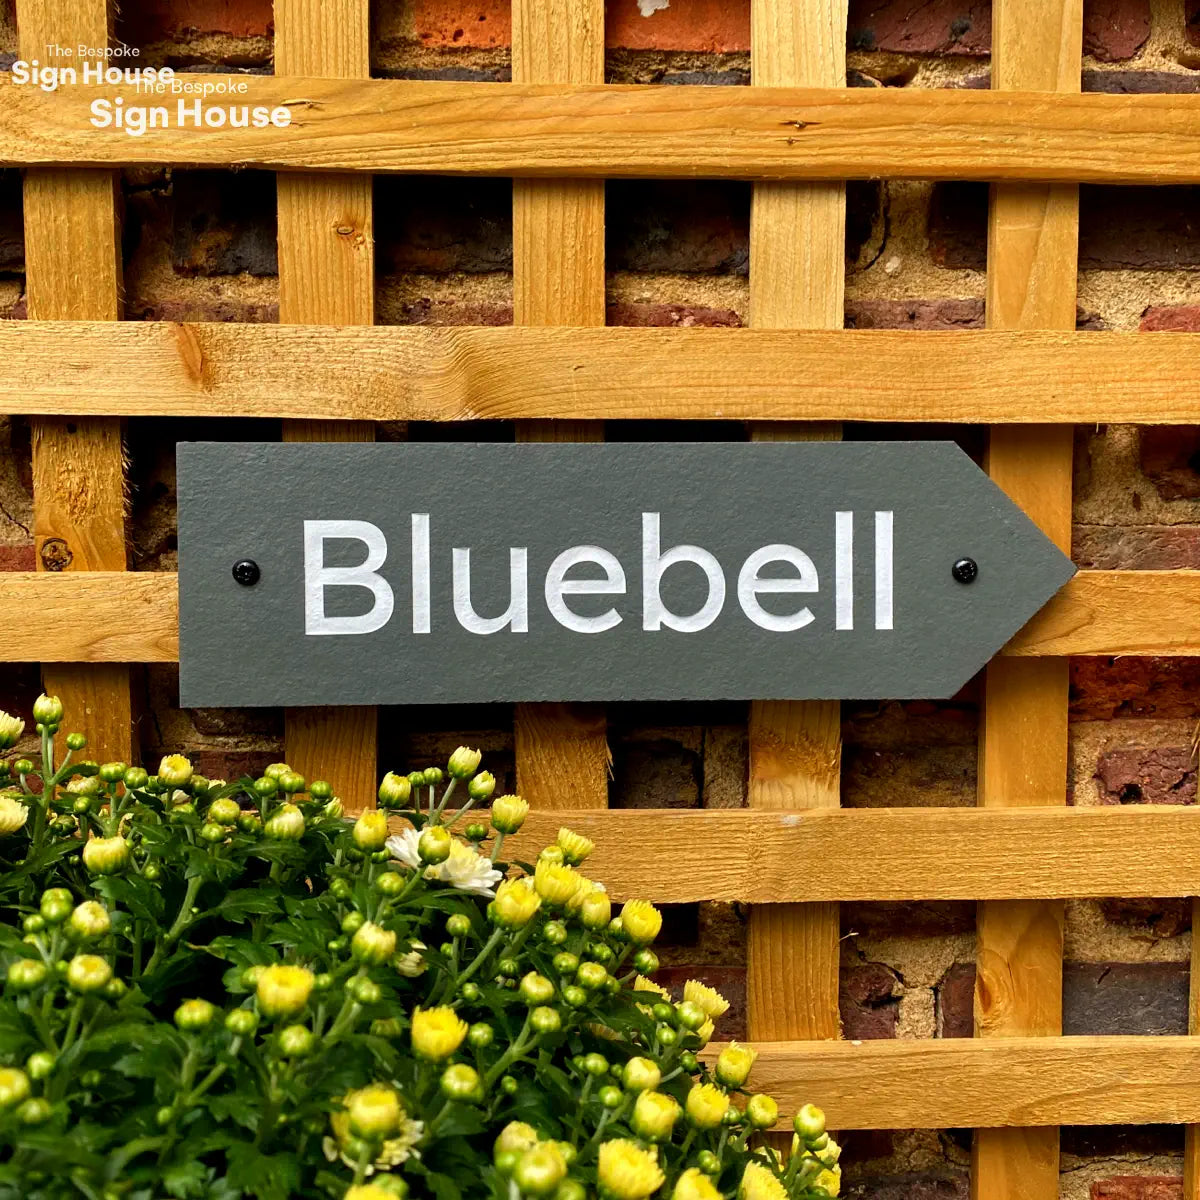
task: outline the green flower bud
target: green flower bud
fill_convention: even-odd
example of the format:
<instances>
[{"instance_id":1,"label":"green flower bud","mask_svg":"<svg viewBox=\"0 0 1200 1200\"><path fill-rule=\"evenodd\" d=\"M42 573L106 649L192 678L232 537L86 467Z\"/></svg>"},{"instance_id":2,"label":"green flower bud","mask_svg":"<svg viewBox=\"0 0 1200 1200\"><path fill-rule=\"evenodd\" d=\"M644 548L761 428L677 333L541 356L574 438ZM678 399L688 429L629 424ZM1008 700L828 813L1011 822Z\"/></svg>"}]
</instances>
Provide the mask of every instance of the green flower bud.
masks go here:
<instances>
[{"instance_id":1,"label":"green flower bud","mask_svg":"<svg viewBox=\"0 0 1200 1200\"><path fill-rule=\"evenodd\" d=\"M63 888L52 888L43 893L40 899L39 908L40 913L47 923L52 925L61 923L69 917L74 907L74 898L70 890Z\"/></svg>"},{"instance_id":2,"label":"green flower bud","mask_svg":"<svg viewBox=\"0 0 1200 1200\"><path fill-rule=\"evenodd\" d=\"M274 796L278 790L278 784L276 780L273 776L264 775L254 781L253 788L256 795L263 799L268 799Z\"/></svg>"},{"instance_id":3,"label":"green flower bud","mask_svg":"<svg viewBox=\"0 0 1200 1200\"><path fill-rule=\"evenodd\" d=\"M0 1068L0 1109L10 1108L24 1101L30 1095L30 1082L28 1076L21 1070L9 1067Z\"/></svg>"},{"instance_id":4,"label":"green flower bud","mask_svg":"<svg viewBox=\"0 0 1200 1200\"><path fill-rule=\"evenodd\" d=\"M279 762L268 765L263 772L263 778L271 779L273 781L277 781L285 775L293 773L292 768L286 763Z\"/></svg>"},{"instance_id":5,"label":"green flower bud","mask_svg":"<svg viewBox=\"0 0 1200 1200\"><path fill-rule=\"evenodd\" d=\"M84 734L77 732L67 734L66 743L69 750L76 752L83 750L87 744L87 740Z\"/></svg>"},{"instance_id":6,"label":"green flower bud","mask_svg":"<svg viewBox=\"0 0 1200 1200\"><path fill-rule=\"evenodd\" d=\"M20 775L27 775L33 772L34 766L33 762L25 757L17 760L13 763L13 769Z\"/></svg>"},{"instance_id":7,"label":"green flower bud","mask_svg":"<svg viewBox=\"0 0 1200 1200\"><path fill-rule=\"evenodd\" d=\"M563 945L567 939L568 933L566 928L561 921L554 920L546 923L541 932L542 939L551 945Z\"/></svg>"},{"instance_id":8,"label":"green flower bud","mask_svg":"<svg viewBox=\"0 0 1200 1200\"><path fill-rule=\"evenodd\" d=\"M423 829L418 840L418 854L423 863L434 865L442 863L449 858L454 838L444 826L434 825Z\"/></svg>"},{"instance_id":9,"label":"green flower bud","mask_svg":"<svg viewBox=\"0 0 1200 1200\"><path fill-rule=\"evenodd\" d=\"M463 1001L470 1004L477 1003L481 996L481 991L478 985L471 981L467 981L459 988L459 994Z\"/></svg>"},{"instance_id":10,"label":"green flower bud","mask_svg":"<svg viewBox=\"0 0 1200 1200\"><path fill-rule=\"evenodd\" d=\"M500 1079L501 1090L504 1094L510 1096L515 1095L519 1089L519 1085L516 1079L510 1075L505 1075Z\"/></svg>"},{"instance_id":11,"label":"green flower bud","mask_svg":"<svg viewBox=\"0 0 1200 1200\"><path fill-rule=\"evenodd\" d=\"M554 956L552 962L553 968L558 975L563 976L573 975L580 965L578 957L573 953L566 951L561 951Z\"/></svg>"},{"instance_id":12,"label":"green flower bud","mask_svg":"<svg viewBox=\"0 0 1200 1200\"><path fill-rule=\"evenodd\" d=\"M497 969L500 975L509 978L514 978L519 974L520 968L518 961L514 958L504 958L499 961L497 965Z\"/></svg>"},{"instance_id":13,"label":"green flower bud","mask_svg":"<svg viewBox=\"0 0 1200 1200\"><path fill-rule=\"evenodd\" d=\"M43 1124L51 1118L53 1112L52 1107L48 1100L40 1097L33 1097L23 1102L17 1109L17 1118L23 1125L34 1126Z\"/></svg>"},{"instance_id":14,"label":"green flower bud","mask_svg":"<svg viewBox=\"0 0 1200 1200\"><path fill-rule=\"evenodd\" d=\"M585 989L573 984L564 985L562 993L564 1001L572 1008L582 1008L588 1003L589 995Z\"/></svg>"},{"instance_id":15,"label":"green flower bud","mask_svg":"<svg viewBox=\"0 0 1200 1200\"><path fill-rule=\"evenodd\" d=\"M778 1105L772 1097L761 1093L752 1096L747 1103L745 1112L748 1120L753 1128L760 1130L768 1129L774 1126L778 1119L779 1112Z\"/></svg>"},{"instance_id":16,"label":"green flower bud","mask_svg":"<svg viewBox=\"0 0 1200 1200\"><path fill-rule=\"evenodd\" d=\"M100 779L109 784L114 784L122 781L127 769L127 764L119 761L113 761L102 764L98 773Z\"/></svg>"},{"instance_id":17,"label":"green flower bud","mask_svg":"<svg viewBox=\"0 0 1200 1200\"><path fill-rule=\"evenodd\" d=\"M285 794L292 795L303 792L306 785L305 778L292 770L278 777L276 781L279 787Z\"/></svg>"},{"instance_id":18,"label":"green flower bud","mask_svg":"<svg viewBox=\"0 0 1200 1200\"><path fill-rule=\"evenodd\" d=\"M695 1032L701 1029L709 1018L707 1014L699 1005L692 1001L686 1000L677 1005L675 1012L680 1025L688 1031Z\"/></svg>"},{"instance_id":19,"label":"green flower bud","mask_svg":"<svg viewBox=\"0 0 1200 1200\"><path fill-rule=\"evenodd\" d=\"M611 963L615 957L615 952L605 942L597 941L591 944L587 949L587 954L589 958L604 965Z\"/></svg>"},{"instance_id":20,"label":"green flower bud","mask_svg":"<svg viewBox=\"0 0 1200 1200\"><path fill-rule=\"evenodd\" d=\"M821 1109L810 1103L803 1106L794 1116L793 1127L796 1134L804 1141L813 1141L821 1137L825 1132L825 1114Z\"/></svg>"},{"instance_id":21,"label":"green flower bud","mask_svg":"<svg viewBox=\"0 0 1200 1200\"><path fill-rule=\"evenodd\" d=\"M241 1037L253 1034L259 1024L259 1017L253 1010L242 1008L231 1011L226 1017L224 1023L227 1030L237 1036Z\"/></svg>"},{"instance_id":22,"label":"green flower bud","mask_svg":"<svg viewBox=\"0 0 1200 1200\"><path fill-rule=\"evenodd\" d=\"M535 1032L542 1034L551 1034L556 1033L562 1028L562 1022L560 1014L556 1009L546 1006L533 1008L530 1015L530 1023Z\"/></svg>"},{"instance_id":23,"label":"green flower bud","mask_svg":"<svg viewBox=\"0 0 1200 1200\"><path fill-rule=\"evenodd\" d=\"M123 779L126 788L130 790L144 790L150 777L145 769L138 767L131 767L124 772Z\"/></svg>"},{"instance_id":24,"label":"green flower bud","mask_svg":"<svg viewBox=\"0 0 1200 1200\"><path fill-rule=\"evenodd\" d=\"M104 987L103 992L104 996L108 999L115 1002L121 1000L127 992L127 985L123 980L114 977L108 981Z\"/></svg>"},{"instance_id":25,"label":"green flower bud","mask_svg":"<svg viewBox=\"0 0 1200 1200\"><path fill-rule=\"evenodd\" d=\"M448 1099L460 1101L476 1101L482 1098L482 1082L477 1070L466 1064L453 1064L444 1071L440 1080L440 1089Z\"/></svg>"},{"instance_id":26,"label":"green flower bud","mask_svg":"<svg viewBox=\"0 0 1200 1200\"><path fill-rule=\"evenodd\" d=\"M289 1058L307 1057L312 1051L315 1045L315 1039L311 1030L302 1025L292 1025L282 1030L278 1036L278 1044L280 1055Z\"/></svg>"},{"instance_id":27,"label":"green flower bud","mask_svg":"<svg viewBox=\"0 0 1200 1200\"><path fill-rule=\"evenodd\" d=\"M32 708L32 714L36 722L45 725L58 725L62 720L64 712L63 704L58 697L42 694L35 701Z\"/></svg>"},{"instance_id":28,"label":"green flower bud","mask_svg":"<svg viewBox=\"0 0 1200 1200\"><path fill-rule=\"evenodd\" d=\"M586 989L595 990L603 986L608 977L608 971L598 963L590 962L585 962L580 964L576 974L577 982Z\"/></svg>"},{"instance_id":29,"label":"green flower bud","mask_svg":"<svg viewBox=\"0 0 1200 1200\"><path fill-rule=\"evenodd\" d=\"M343 918L340 925L341 930L344 934L351 935L355 933L366 923L366 919L362 913L358 911L352 911Z\"/></svg>"},{"instance_id":30,"label":"green flower bud","mask_svg":"<svg viewBox=\"0 0 1200 1200\"><path fill-rule=\"evenodd\" d=\"M486 1023L480 1022L470 1026L467 1039L470 1045L476 1049L482 1049L491 1045L494 1039L494 1031L492 1026Z\"/></svg>"},{"instance_id":31,"label":"green flower bud","mask_svg":"<svg viewBox=\"0 0 1200 1200\"><path fill-rule=\"evenodd\" d=\"M463 780L471 778L478 768L482 758L481 751L460 745L451 755L448 763L447 772L452 779Z\"/></svg>"},{"instance_id":32,"label":"green flower bud","mask_svg":"<svg viewBox=\"0 0 1200 1200\"><path fill-rule=\"evenodd\" d=\"M208 817L209 821L225 826L231 826L236 825L242 813L240 806L236 800L231 797L224 797L213 801L208 810Z\"/></svg>"},{"instance_id":33,"label":"green flower bud","mask_svg":"<svg viewBox=\"0 0 1200 1200\"><path fill-rule=\"evenodd\" d=\"M40 933L46 929L46 919L39 913L25 916L22 920L22 928L25 933L30 934L35 934Z\"/></svg>"},{"instance_id":34,"label":"green flower bud","mask_svg":"<svg viewBox=\"0 0 1200 1200\"><path fill-rule=\"evenodd\" d=\"M402 1022L397 1018L378 1018L372 1021L370 1031L373 1036L394 1040L402 1036L404 1030Z\"/></svg>"},{"instance_id":35,"label":"green flower bud","mask_svg":"<svg viewBox=\"0 0 1200 1200\"><path fill-rule=\"evenodd\" d=\"M340 901L347 901L353 894L353 887L349 881L343 877L337 877L331 883L329 889L334 898Z\"/></svg>"},{"instance_id":36,"label":"green flower bud","mask_svg":"<svg viewBox=\"0 0 1200 1200\"><path fill-rule=\"evenodd\" d=\"M205 796L210 786L210 781L205 777L196 773L190 781L189 788L193 795L200 797Z\"/></svg>"},{"instance_id":37,"label":"green flower bud","mask_svg":"<svg viewBox=\"0 0 1200 1200\"><path fill-rule=\"evenodd\" d=\"M409 778L389 771L380 783L378 791L378 801L381 808L388 809L397 809L406 806L411 798L412 785Z\"/></svg>"},{"instance_id":38,"label":"green flower bud","mask_svg":"<svg viewBox=\"0 0 1200 1200\"><path fill-rule=\"evenodd\" d=\"M707 1175L717 1175L721 1169L721 1162L718 1156L712 1150L703 1150L697 1155L696 1164L702 1172Z\"/></svg>"},{"instance_id":39,"label":"green flower bud","mask_svg":"<svg viewBox=\"0 0 1200 1200\"><path fill-rule=\"evenodd\" d=\"M30 959L16 959L9 965L6 976L6 987L16 992L30 991L41 985L47 977L48 969L43 961Z\"/></svg>"},{"instance_id":40,"label":"green flower bud","mask_svg":"<svg viewBox=\"0 0 1200 1200\"><path fill-rule=\"evenodd\" d=\"M48 1051L36 1051L26 1060L25 1069L31 1079L39 1081L49 1076L53 1071L56 1065L56 1058L54 1054Z\"/></svg>"},{"instance_id":41,"label":"green flower bud","mask_svg":"<svg viewBox=\"0 0 1200 1200\"><path fill-rule=\"evenodd\" d=\"M484 771L475 775L471 780L468 786L469 797L477 802L486 800L493 794L496 784L495 778L490 772Z\"/></svg>"},{"instance_id":42,"label":"green flower bud","mask_svg":"<svg viewBox=\"0 0 1200 1200\"><path fill-rule=\"evenodd\" d=\"M382 991L378 984L366 976L356 976L347 981L345 990L360 1004L366 1006L378 1003L382 995Z\"/></svg>"},{"instance_id":43,"label":"green flower bud","mask_svg":"<svg viewBox=\"0 0 1200 1200\"><path fill-rule=\"evenodd\" d=\"M229 835L229 829L225 826L207 821L200 829L200 835L201 839L208 843L213 844L223 842Z\"/></svg>"},{"instance_id":44,"label":"green flower bud","mask_svg":"<svg viewBox=\"0 0 1200 1200\"><path fill-rule=\"evenodd\" d=\"M467 936L471 929L470 919L464 914L453 914L448 918L446 926L447 932L451 937L460 938Z\"/></svg>"},{"instance_id":45,"label":"green flower bud","mask_svg":"<svg viewBox=\"0 0 1200 1200\"><path fill-rule=\"evenodd\" d=\"M630 1091L637 1092L657 1089L661 1081L661 1071L656 1063L644 1056L635 1056L625 1063L621 1073L625 1087Z\"/></svg>"},{"instance_id":46,"label":"green flower bud","mask_svg":"<svg viewBox=\"0 0 1200 1200\"><path fill-rule=\"evenodd\" d=\"M624 1100L624 1095L618 1087L611 1085L607 1085L599 1089L597 1096L601 1103L606 1109L614 1110L621 1106Z\"/></svg>"},{"instance_id":47,"label":"green flower bud","mask_svg":"<svg viewBox=\"0 0 1200 1200\"><path fill-rule=\"evenodd\" d=\"M477 822L472 823L465 827L463 834L466 839L473 843L478 843L484 841L488 835L487 826Z\"/></svg>"},{"instance_id":48,"label":"green flower bud","mask_svg":"<svg viewBox=\"0 0 1200 1200\"><path fill-rule=\"evenodd\" d=\"M106 838L93 838L86 843L82 852L82 858L85 868L92 874L105 876L118 874L125 870L130 860L130 851L125 838L120 835Z\"/></svg>"},{"instance_id":49,"label":"green flower bud","mask_svg":"<svg viewBox=\"0 0 1200 1200\"><path fill-rule=\"evenodd\" d=\"M176 1027L182 1031L194 1032L202 1030L211 1025L216 1015L217 1010L209 1001L202 999L194 999L183 1002L176 1010L174 1016Z\"/></svg>"},{"instance_id":50,"label":"green flower bud","mask_svg":"<svg viewBox=\"0 0 1200 1200\"><path fill-rule=\"evenodd\" d=\"M531 1196L550 1196L565 1177L568 1169L562 1153L555 1142L541 1142L522 1153L513 1173L513 1179L522 1193Z\"/></svg>"},{"instance_id":51,"label":"green flower bud","mask_svg":"<svg viewBox=\"0 0 1200 1200\"><path fill-rule=\"evenodd\" d=\"M344 807L341 800L336 797L332 797L325 805L322 811L323 816L331 820L340 820L344 814Z\"/></svg>"},{"instance_id":52,"label":"green flower bud","mask_svg":"<svg viewBox=\"0 0 1200 1200\"><path fill-rule=\"evenodd\" d=\"M443 782L444 775L441 769L437 767L430 767L425 769L422 774L424 786L435 786Z\"/></svg>"},{"instance_id":53,"label":"green flower bud","mask_svg":"<svg viewBox=\"0 0 1200 1200\"><path fill-rule=\"evenodd\" d=\"M285 803L275 810L266 823L264 829L265 834L269 839L283 841L298 841L303 837L305 830L305 819L300 809L293 804Z\"/></svg>"},{"instance_id":54,"label":"green flower bud","mask_svg":"<svg viewBox=\"0 0 1200 1200\"><path fill-rule=\"evenodd\" d=\"M389 961L396 952L397 934L393 931L387 930L372 922L366 922L355 932L351 942L351 955L356 961L376 965L380 965Z\"/></svg>"},{"instance_id":55,"label":"green flower bud","mask_svg":"<svg viewBox=\"0 0 1200 1200\"><path fill-rule=\"evenodd\" d=\"M388 838L388 823L386 813L378 810L367 810L360 815L352 829L352 837L356 846L365 852L373 852L383 848Z\"/></svg>"},{"instance_id":56,"label":"green flower bud","mask_svg":"<svg viewBox=\"0 0 1200 1200\"><path fill-rule=\"evenodd\" d=\"M256 812L243 812L238 820L238 828L244 833L251 836L256 836L263 831L264 827L261 817Z\"/></svg>"},{"instance_id":57,"label":"green flower bud","mask_svg":"<svg viewBox=\"0 0 1200 1200\"><path fill-rule=\"evenodd\" d=\"M84 954L73 957L68 964L66 977L69 987L78 992L84 994L100 991L109 983L113 976L111 965L104 959L96 955Z\"/></svg>"},{"instance_id":58,"label":"green flower bud","mask_svg":"<svg viewBox=\"0 0 1200 1200\"><path fill-rule=\"evenodd\" d=\"M381 894L392 897L397 896L403 891L406 885L405 878L397 872L389 870L380 875L375 881L374 886Z\"/></svg>"},{"instance_id":59,"label":"green flower bud","mask_svg":"<svg viewBox=\"0 0 1200 1200\"><path fill-rule=\"evenodd\" d=\"M596 1052L591 1052L584 1057L583 1067L588 1074L596 1078L603 1077L609 1069L610 1064L604 1056Z\"/></svg>"},{"instance_id":60,"label":"green flower bud","mask_svg":"<svg viewBox=\"0 0 1200 1200\"><path fill-rule=\"evenodd\" d=\"M334 794L332 786L328 781L322 780L314 780L309 787L309 794L312 799L316 801L327 801L332 798Z\"/></svg>"},{"instance_id":61,"label":"green flower bud","mask_svg":"<svg viewBox=\"0 0 1200 1200\"><path fill-rule=\"evenodd\" d=\"M162 869L159 863L152 861L145 864L142 871L143 877L150 882L157 882L161 877Z\"/></svg>"},{"instance_id":62,"label":"green flower bud","mask_svg":"<svg viewBox=\"0 0 1200 1200\"><path fill-rule=\"evenodd\" d=\"M555 990L553 983L548 979L535 971L531 971L524 976L520 983L519 990L522 998L526 1004L532 1007L547 1004L554 998Z\"/></svg>"},{"instance_id":63,"label":"green flower bud","mask_svg":"<svg viewBox=\"0 0 1200 1200\"><path fill-rule=\"evenodd\" d=\"M70 931L82 940L91 940L103 937L111 930L111 918L106 908L97 901L84 901L71 912L69 925Z\"/></svg>"},{"instance_id":64,"label":"green flower bud","mask_svg":"<svg viewBox=\"0 0 1200 1200\"><path fill-rule=\"evenodd\" d=\"M679 1061L684 1071L690 1074L694 1074L698 1070L699 1062L697 1056L691 1051L684 1050L680 1056Z\"/></svg>"}]
</instances>

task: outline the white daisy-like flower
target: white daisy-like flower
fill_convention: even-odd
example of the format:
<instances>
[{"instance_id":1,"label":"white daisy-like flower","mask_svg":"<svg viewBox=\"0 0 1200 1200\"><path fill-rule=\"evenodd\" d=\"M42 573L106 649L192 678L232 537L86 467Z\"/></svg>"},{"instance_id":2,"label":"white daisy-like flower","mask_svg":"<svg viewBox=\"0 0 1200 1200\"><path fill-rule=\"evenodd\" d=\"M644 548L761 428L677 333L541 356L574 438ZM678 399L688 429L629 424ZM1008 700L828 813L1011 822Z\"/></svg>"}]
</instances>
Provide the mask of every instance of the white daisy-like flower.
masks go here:
<instances>
[{"instance_id":1,"label":"white daisy-like flower","mask_svg":"<svg viewBox=\"0 0 1200 1200\"><path fill-rule=\"evenodd\" d=\"M425 868L426 880L446 883L457 889L487 898L493 898L495 887L504 877L488 857L480 855L463 841L456 839L452 842L450 856L444 862ZM410 827L401 834L387 838L386 847L394 859L410 869L419 869L422 865L419 852L420 830Z\"/></svg>"},{"instance_id":2,"label":"white daisy-like flower","mask_svg":"<svg viewBox=\"0 0 1200 1200\"><path fill-rule=\"evenodd\" d=\"M420 1151L416 1148L424 1135L424 1123L407 1117L401 1121L399 1130L394 1137L385 1140L374 1163L366 1166L364 1174L370 1176L377 1170L389 1171L411 1158L420 1159ZM334 1134L323 1139L322 1149L327 1160L331 1162L341 1160L348 1168L357 1169L357 1160L350 1157L343 1148L350 1136L348 1115L344 1113L336 1113L331 1118Z\"/></svg>"},{"instance_id":3,"label":"white daisy-like flower","mask_svg":"<svg viewBox=\"0 0 1200 1200\"><path fill-rule=\"evenodd\" d=\"M489 858L480 855L463 842L456 840L452 843L450 855L444 862L427 868L424 878L447 883L456 889L487 898L493 898L495 887L503 877L501 871L497 869Z\"/></svg>"},{"instance_id":4,"label":"white daisy-like flower","mask_svg":"<svg viewBox=\"0 0 1200 1200\"><path fill-rule=\"evenodd\" d=\"M389 836L385 844L392 857L411 869L417 869L420 865L420 859L418 845L420 834L416 828L408 827L402 834Z\"/></svg>"}]
</instances>

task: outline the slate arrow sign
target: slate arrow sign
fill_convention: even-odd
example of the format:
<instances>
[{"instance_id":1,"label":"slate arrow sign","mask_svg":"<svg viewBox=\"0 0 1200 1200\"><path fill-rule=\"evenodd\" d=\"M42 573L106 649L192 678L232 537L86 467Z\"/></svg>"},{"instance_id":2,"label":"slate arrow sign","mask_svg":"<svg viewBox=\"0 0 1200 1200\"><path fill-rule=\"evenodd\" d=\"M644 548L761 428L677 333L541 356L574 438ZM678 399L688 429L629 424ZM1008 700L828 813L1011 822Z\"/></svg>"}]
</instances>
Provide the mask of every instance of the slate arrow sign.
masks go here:
<instances>
[{"instance_id":1,"label":"slate arrow sign","mask_svg":"<svg viewBox=\"0 0 1200 1200\"><path fill-rule=\"evenodd\" d=\"M181 703L190 706L338 705L467 702L947 697L969 679L1074 573L1074 566L955 445L938 441L751 444L181 444L178 449L180 529Z\"/></svg>"}]
</instances>

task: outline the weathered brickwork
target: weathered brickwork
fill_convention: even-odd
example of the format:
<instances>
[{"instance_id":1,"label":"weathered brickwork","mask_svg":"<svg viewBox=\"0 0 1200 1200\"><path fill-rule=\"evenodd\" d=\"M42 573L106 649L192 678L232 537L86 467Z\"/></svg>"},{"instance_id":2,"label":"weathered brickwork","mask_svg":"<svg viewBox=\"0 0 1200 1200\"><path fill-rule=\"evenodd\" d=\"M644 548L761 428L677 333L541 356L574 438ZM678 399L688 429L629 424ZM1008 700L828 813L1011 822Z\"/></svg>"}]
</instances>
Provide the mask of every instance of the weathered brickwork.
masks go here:
<instances>
[{"instance_id":1,"label":"weathered brickwork","mask_svg":"<svg viewBox=\"0 0 1200 1200\"><path fill-rule=\"evenodd\" d=\"M136 169L123 175L126 319L272 322L278 319L274 184L270 173ZM737 182L625 181L607 187L608 323L647 326L737 326L746 322L750 186ZM856 329L973 330L984 326L986 187L895 181L849 185L845 325ZM511 190L507 180L377 179L377 318L385 324L506 324L512 321ZM1190 747L1200 707L1200 661L1117 658L1072 664L1070 769L1063 782L1073 804L1196 803L1197 774ZM1200 429L1081 428L1076 439L1074 558L1084 568L1200 569ZM973 1023L974 904L845 904L840 1006L848 1038L970 1037ZM1200 331L1200 188L1082 188L1078 327L1153 332ZM1185 1029L1191 906L1155 898L1069 904L1063 1011L1067 1033L1182 1033ZM979 694L974 683L948 703L848 703L844 708L844 803L849 806L974 804ZM744 705L641 706L612 709L613 805L648 807L744 806L748 754ZM850 0L848 83L864 87L987 87L991 13L989 0ZM609 0L606 72L610 81L741 87L750 81L749 0L674 0L643 17L637 0ZM373 6L373 72L381 78L508 80L512 15L507 0L379 0ZM1200 91L1199 0L1086 0L1083 90L1130 93ZM149 0L122 6L117 33L153 63L188 69L270 71L274 52L271 0ZM175 669L158 667L136 673L143 748L185 748L211 778L256 771L283 752L280 713L177 709ZM1063 1195L1070 1200L1178 1200L1182 1145L1178 1128L1063 1130ZM173 442L187 438L275 438L273 422L129 422L131 567L164 571L176 567ZM860 1200L966 1200L970 1138L962 1131L893 1131L848 1136L847 1194ZM663 980L675 987L695 973L732 999L725 1030L737 1037L745 1030L745 912L737 905L695 905L668 911ZM482 747L503 788L514 784L511 714L503 708L381 712L381 758L385 766L441 760L462 739ZM33 569L29 423L0 416L0 571ZM0 318L25 317L19 174L0 171ZM678 428L662 423L614 425L611 438L741 439L741 426L718 422ZM382 426L381 438L511 440L508 424ZM949 436L978 458L985 443L981 429L849 426L847 436ZM4 671L0 705L27 708L38 686L35 666ZM11 0L0 0L0 70L17 51Z\"/></svg>"}]
</instances>

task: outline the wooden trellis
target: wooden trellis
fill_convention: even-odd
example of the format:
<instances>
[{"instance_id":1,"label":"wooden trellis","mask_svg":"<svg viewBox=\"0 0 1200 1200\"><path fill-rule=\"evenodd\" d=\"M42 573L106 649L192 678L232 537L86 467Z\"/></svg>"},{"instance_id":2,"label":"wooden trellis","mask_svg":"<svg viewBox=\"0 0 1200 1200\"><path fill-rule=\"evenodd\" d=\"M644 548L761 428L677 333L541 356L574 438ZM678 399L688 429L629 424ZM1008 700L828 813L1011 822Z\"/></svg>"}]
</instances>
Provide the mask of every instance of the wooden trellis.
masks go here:
<instances>
[{"instance_id":1,"label":"wooden trellis","mask_svg":"<svg viewBox=\"0 0 1200 1200\"><path fill-rule=\"evenodd\" d=\"M246 77L245 103L289 106L297 116L287 130L154 129L137 138L88 126L89 89L0 88L0 163L26 167L25 219L30 321L0 327L0 408L34 418L34 504L39 573L0 575L0 661L39 660L104 757L127 757L132 739L127 664L178 659L176 577L125 572L120 418L151 415L281 417L290 439L368 439L376 420L514 419L520 438L595 439L607 418L747 420L752 437L835 437L841 420L990 423L992 474L1060 546L1070 539L1070 427L1074 422L1200 422L1200 337L1074 332L1078 183L1200 183L1200 97L1080 95L1081 0L995 0L992 92L844 89L846 0L753 0L752 89L604 86L602 0L515 0L512 85L369 80L367 0L277 0L276 77ZM1066 656L1200 653L1200 573L1082 572L989 667L981 739L980 807L970 810L839 810L838 708L825 703L752 706L750 809L742 812L604 812L608 769L602 712L523 705L515 728L520 783L540 809L520 836L533 846L566 819L598 841L596 869L618 896L640 893L664 902L737 899L751 904L749 1026L764 1042L759 1082L790 1106L814 1098L838 1128L977 1127L973 1185L976 1197L1042 1200L1057 1194L1059 1123L1200 1122L1200 1038L1061 1037L1062 899L1075 897L1192 895L1200 889L1200 810L1066 807ZM281 325L274 327L120 323L114 169L129 163L265 167L279 171ZM863 333L841 330L845 179L868 176L991 180L987 332ZM633 176L753 179L750 330L604 329L604 178ZM371 172L514 176L514 329L373 328ZM836 1040L838 902L975 898L980 904L977 1039L851 1044ZM375 713L358 709L287 715L288 755L333 774L353 804L371 803ZM22 51L35 58L46 43L103 43L107 0L17 0ZM1186 1196L1200 1198L1200 1145L1188 1132Z\"/></svg>"}]
</instances>

